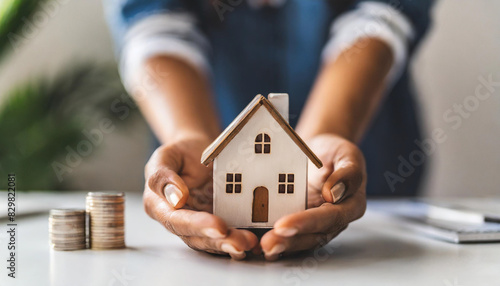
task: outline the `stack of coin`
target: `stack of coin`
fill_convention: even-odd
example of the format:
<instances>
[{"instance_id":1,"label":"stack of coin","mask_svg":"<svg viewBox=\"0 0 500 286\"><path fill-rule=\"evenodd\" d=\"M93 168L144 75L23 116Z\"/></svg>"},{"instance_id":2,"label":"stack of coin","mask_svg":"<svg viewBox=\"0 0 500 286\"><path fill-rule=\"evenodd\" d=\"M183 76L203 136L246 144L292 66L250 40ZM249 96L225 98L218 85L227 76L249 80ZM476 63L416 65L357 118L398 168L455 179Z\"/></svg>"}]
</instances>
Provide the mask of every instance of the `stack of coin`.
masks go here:
<instances>
[{"instance_id":1,"label":"stack of coin","mask_svg":"<svg viewBox=\"0 0 500 286\"><path fill-rule=\"evenodd\" d=\"M49 217L49 234L51 247L55 250L71 250L86 249L86 229L85 225L86 219L86 212L82 209L51 209Z\"/></svg>"},{"instance_id":2,"label":"stack of coin","mask_svg":"<svg viewBox=\"0 0 500 286\"><path fill-rule=\"evenodd\" d=\"M125 197L124 193L89 192L86 198L86 208L89 215L89 241L91 249L116 249L125 247L124 230L124 207Z\"/></svg>"}]
</instances>

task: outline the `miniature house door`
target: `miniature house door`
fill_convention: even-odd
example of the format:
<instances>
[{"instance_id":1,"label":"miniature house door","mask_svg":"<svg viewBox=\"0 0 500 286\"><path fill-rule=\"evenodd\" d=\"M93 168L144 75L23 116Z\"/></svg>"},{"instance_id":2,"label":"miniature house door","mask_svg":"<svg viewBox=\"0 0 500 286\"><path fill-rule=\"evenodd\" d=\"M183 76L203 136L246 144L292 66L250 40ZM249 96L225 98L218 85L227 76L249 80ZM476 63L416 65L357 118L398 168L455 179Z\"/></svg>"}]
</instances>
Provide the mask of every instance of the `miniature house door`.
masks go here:
<instances>
[{"instance_id":1,"label":"miniature house door","mask_svg":"<svg viewBox=\"0 0 500 286\"><path fill-rule=\"evenodd\" d=\"M252 222L268 222L268 189L264 187L260 186L262 187L257 187L254 191L253 205L252 212Z\"/></svg>"}]
</instances>

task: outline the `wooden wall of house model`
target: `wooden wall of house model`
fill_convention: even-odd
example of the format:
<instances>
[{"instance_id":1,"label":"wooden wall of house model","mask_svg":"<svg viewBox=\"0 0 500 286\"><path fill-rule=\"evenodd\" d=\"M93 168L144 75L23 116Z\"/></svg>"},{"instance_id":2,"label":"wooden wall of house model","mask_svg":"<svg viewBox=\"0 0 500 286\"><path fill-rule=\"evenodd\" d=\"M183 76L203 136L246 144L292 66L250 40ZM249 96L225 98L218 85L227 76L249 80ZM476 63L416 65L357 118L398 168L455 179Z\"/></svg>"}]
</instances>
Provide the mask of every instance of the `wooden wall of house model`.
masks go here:
<instances>
[{"instance_id":1,"label":"wooden wall of house model","mask_svg":"<svg viewBox=\"0 0 500 286\"><path fill-rule=\"evenodd\" d=\"M224 219L228 226L244 228L269 228L282 216L307 209L307 174L308 158L319 168L323 165L318 158L295 132L288 123L288 94L272 94L266 98L258 94L250 103L223 132L203 153L201 161L204 165L209 165L213 161L214 214Z\"/></svg>"}]
</instances>

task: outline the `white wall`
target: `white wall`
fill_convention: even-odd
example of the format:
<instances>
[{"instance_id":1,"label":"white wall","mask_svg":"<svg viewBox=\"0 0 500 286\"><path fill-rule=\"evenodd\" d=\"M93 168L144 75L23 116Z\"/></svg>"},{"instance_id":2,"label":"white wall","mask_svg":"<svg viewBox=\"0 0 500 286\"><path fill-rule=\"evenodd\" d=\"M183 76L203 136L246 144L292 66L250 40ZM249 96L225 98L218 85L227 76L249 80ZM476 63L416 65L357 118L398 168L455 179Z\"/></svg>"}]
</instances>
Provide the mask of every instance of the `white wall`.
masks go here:
<instances>
[{"instance_id":1,"label":"white wall","mask_svg":"<svg viewBox=\"0 0 500 286\"><path fill-rule=\"evenodd\" d=\"M477 109L471 109L469 118L464 118L461 125L455 130L443 118L443 114L455 104L463 104L465 99L471 108L469 98L475 96L476 85L480 84L478 77L491 75L500 83L500 19L497 14L500 9L500 1L439 1L434 14L435 22L433 29L416 60L413 71L424 109L424 118L428 133L437 128L442 128L448 136L448 140L439 145L434 155L426 188L428 194L438 196L500 194L500 86L496 87L490 98L479 103Z\"/></svg>"},{"instance_id":2,"label":"white wall","mask_svg":"<svg viewBox=\"0 0 500 286\"><path fill-rule=\"evenodd\" d=\"M0 97L16 82L23 81L31 75L46 74L51 74L75 60L91 59L98 62L113 61L113 55L111 47L111 41L104 20L100 0L88 0L84 1L72 0L52 0L55 5L53 9L46 8L41 22L31 19L29 23L33 23L33 28L19 35L26 39L26 43L19 48L0 66Z\"/></svg>"},{"instance_id":3,"label":"white wall","mask_svg":"<svg viewBox=\"0 0 500 286\"><path fill-rule=\"evenodd\" d=\"M7 91L16 84L37 76L51 76L62 68L70 66L77 60L81 61L88 60L92 62L114 64L114 58L110 36L103 15L101 0L53 0L53 9L45 9L51 16L43 18L38 24L34 23L33 29L21 34L26 40L26 44L23 45L2 62L0 66L0 104ZM93 190L105 189L110 190L143 191L143 168L149 150L150 142L149 134L142 120L134 120L129 131L119 127L113 132L105 136L103 142L95 152L80 165L75 168L71 174L63 176L65 183L70 182L70 187L74 189Z\"/></svg>"},{"instance_id":4,"label":"white wall","mask_svg":"<svg viewBox=\"0 0 500 286\"><path fill-rule=\"evenodd\" d=\"M436 5L434 27L417 57L413 67L425 114L424 118L428 132L441 127L447 132L448 140L439 145L434 155L429 178L426 184L427 194L438 196L448 195L499 194L500 141L500 87L487 101L482 101L476 111L455 131L442 118L443 114L456 103L462 103L467 96L473 96L480 75L487 76L491 73L500 80L500 34L499 1L483 0L470 1L460 0L442 0ZM110 36L105 23L100 0L68 0L46 24L40 26L24 46L0 65L0 103L3 95L15 83L38 74L52 74L76 59L90 59L100 62L113 60ZM93 158L75 170L72 175L74 187L86 189L111 189L142 190L142 170L149 147L148 135L142 122L136 122L131 130L118 130L105 139L103 146Z\"/></svg>"}]
</instances>

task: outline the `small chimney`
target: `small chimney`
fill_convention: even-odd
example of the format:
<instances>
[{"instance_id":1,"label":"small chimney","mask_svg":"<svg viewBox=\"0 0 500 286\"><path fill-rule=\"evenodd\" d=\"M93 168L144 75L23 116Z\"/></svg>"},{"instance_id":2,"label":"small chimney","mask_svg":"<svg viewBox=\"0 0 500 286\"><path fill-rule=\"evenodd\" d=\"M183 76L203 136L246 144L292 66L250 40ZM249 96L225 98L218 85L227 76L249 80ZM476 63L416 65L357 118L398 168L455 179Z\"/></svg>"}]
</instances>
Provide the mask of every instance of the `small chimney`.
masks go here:
<instances>
[{"instance_id":1,"label":"small chimney","mask_svg":"<svg viewBox=\"0 0 500 286\"><path fill-rule=\"evenodd\" d=\"M269 93L268 98L271 103L275 108L288 123L289 121L289 101L288 94L286 93Z\"/></svg>"}]
</instances>

